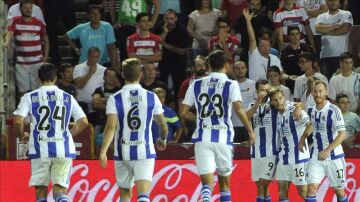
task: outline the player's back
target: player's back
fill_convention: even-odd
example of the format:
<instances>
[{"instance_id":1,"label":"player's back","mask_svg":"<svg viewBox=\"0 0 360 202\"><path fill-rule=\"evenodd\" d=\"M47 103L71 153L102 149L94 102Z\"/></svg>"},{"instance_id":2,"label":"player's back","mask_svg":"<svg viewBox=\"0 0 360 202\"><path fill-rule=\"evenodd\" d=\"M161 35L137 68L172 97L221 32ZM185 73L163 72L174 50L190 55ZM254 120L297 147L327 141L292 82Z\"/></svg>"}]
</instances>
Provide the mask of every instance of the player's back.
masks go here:
<instances>
[{"instance_id":1,"label":"player's back","mask_svg":"<svg viewBox=\"0 0 360 202\"><path fill-rule=\"evenodd\" d=\"M70 121L70 117L75 115L75 118L85 116L82 111L80 112L74 112L73 108L75 104L78 105L75 99L69 94L59 89L55 86L43 86L24 95L17 111L21 114L18 110L25 112L25 111L29 111L32 117L31 126L31 133L29 141L29 158L50 157L66 157L75 158L76 154L75 150L75 146L68 126Z\"/></svg>"},{"instance_id":2,"label":"player's back","mask_svg":"<svg viewBox=\"0 0 360 202\"><path fill-rule=\"evenodd\" d=\"M191 96L195 104L198 116L197 121L197 127L191 141L196 142L202 141L205 142L217 142L232 145L234 133L231 118L232 103L236 101L241 101L241 96L239 88L236 81L230 80L224 73L214 73L216 72L210 74L210 75L194 81L189 88L190 94L185 97L184 103L191 105L193 104L187 97Z\"/></svg>"},{"instance_id":3,"label":"player's back","mask_svg":"<svg viewBox=\"0 0 360 202\"><path fill-rule=\"evenodd\" d=\"M144 89L138 84L127 84L118 92L110 96L107 106L107 114L112 113L117 114L119 123L115 135L114 145L115 147L114 156L116 160L136 160L147 159L156 157L155 149L154 148L151 127L154 114L158 114L163 112L159 99L154 93Z\"/></svg>"}]
</instances>

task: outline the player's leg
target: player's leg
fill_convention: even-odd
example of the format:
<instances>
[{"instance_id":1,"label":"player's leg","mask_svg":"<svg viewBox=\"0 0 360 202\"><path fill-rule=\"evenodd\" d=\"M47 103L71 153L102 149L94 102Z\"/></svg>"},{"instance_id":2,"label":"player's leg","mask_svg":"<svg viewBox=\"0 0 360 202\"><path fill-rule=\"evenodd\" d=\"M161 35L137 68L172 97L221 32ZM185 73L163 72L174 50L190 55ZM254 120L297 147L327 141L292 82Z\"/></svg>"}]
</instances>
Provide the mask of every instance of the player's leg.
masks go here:
<instances>
[{"instance_id":1,"label":"player's leg","mask_svg":"<svg viewBox=\"0 0 360 202\"><path fill-rule=\"evenodd\" d=\"M286 181L280 180L282 181L278 181L278 185L279 201L282 202L286 202L290 201L288 199L288 190L291 182L290 181Z\"/></svg>"},{"instance_id":2,"label":"player's leg","mask_svg":"<svg viewBox=\"0 0 360 202\"><path fill-rule=\"evenodd\" d=\"M134 166L134 176L137 192L137 197L138 195L137 201L140 202L150 202L149 193L151 185L153 174L155 164L155 160L153 159L144 159L146 160L141 160L135 161Z\"/></svg>"},{"instance_id":3,"label":"player's leg","mask_svg":"<svg viewBox=\"0 0 360 202\"><path fill-rule=\"evenodd\" d=\"M55 201L56 202L67 202L71 201L69 197L67 195L67 188L69 187L70 181L71 172L72 164L72 159L70 158L52 158L51 161L51 180L54 186L53 187L53 197Z\"/></svg>"},{"instance_id":4,"label":"player's leg","mask_svg":"<svg viewBox=\"0 0 360 202\"><path fill-rule=\"evenodd\" d=\"M201 191L201 197L202 201L206 202L210 202L211 200L211 196L213 185L213 173L214 173L216 169L215 154L213 150L213 144L215 144L216 143L206 142L197 142L194 149L195 153L195 160L202 184L203 185Z\"/></svg>"},{"instance_id":5,"label":"player's leg","mask_svg":"<svg viewBox=\"0 0 360 202\"><path fill-rule=\"evenodd\" d=\"M276 168L275 178L278 182L278 189L279 197L279 201L283 202L288 201L288 191L292 178L292 165L288 165L278 164Z\"/></svg>"},{"instance_id":6,"label":"player's leg","mask_svg":"<svg viewBox=\"0 0 360 202\"><path fill-rule=\"evenodd\" d=\"M268 191L268 187L271 182L274 178L276 167L276 158L277 157L273 156L271 157L257 158L253 158L251 159L252 173L252 180L256 182L257 190L257 196L256 201L259 202L264 202L262 201L270 202L271 198Z\"/></svg>"},{"instance_id":7,"label":"player's leg","mask_svg":"<svg viewBox=\"0 0 360 202\"><path fill-rule=\"evenodd\" d=\"M47 201L48 187L49 182L50 184L50 167L51 163L50 158L39 158L37 159L32 159L31 162L31 177L29 182L29 186L31 186L35 187L36 193L36 200L39 202L43 202Z\"/></svg>"},{"instance_id":8,"label":"player's leg","mask_svg":"<svg viewBox=\"0 0 360 202\"><path fill-rule=\"evenodd\" d=\"M347 202L348 198L345 192L346 183L346 163L344 159L345 158L339 158L341 159L330 160L326 162L327 164L327 174L326 174L329 180L330 187L333 187L336 195L339 202Z\"/></svg>"},{"instance_id":9,"label":"player's leg","mask_svg":"<svg viewBox=\"0 0 360 202\"><path fill-rule=\"evenodd\" d=\"M306 198L308 186L306 185L298 185L296 186L298 194L301 198L305 200Z\"/></svg>"},{"instance_id":10,"label":"player's leg","mask_svg":"<svg viewBox=\"0 0 360 202\"><path fill-rule=\"evenodd\" d=\"M271 180L264 179L260 178L256 183L257 187L257 201L262 202L270 202L271 200L271 198L269 194L268 187L271 182Z\"/></svg>"},{"instance_id":11,"label":"player's leg","mask_svg":"<svg viewBox=\"0 0 360 202\"><path fill-rule=\"evenodd\" d=\"M306 172L307 163L303 162L305 163L301 163L293 165L292 164L291 171L291 180L296 186L298 194L301 198L305 200L306 199L307 189Z\"/></svg>"},{"instance_id":12,"label":"player's leg","mask_svg":"<svg viewBox=\"0 0 360 202\"><path fill-rule=\"evenodd\" d=\"M134 179L133 166L134 162L128 161L114 161L114 166L117 184L119 188L120 194L120 202L130 202L132 195L132 188L134 184Z\"/></svg>"},{"instance_id":13,"label":"player's leg","mask_svg":"<svg viewBox=\"0 0 360 202\"><path fill-rule=\"evenodd\" d=\"M306 197L305 202L316 202L316 195L318 187L321 182L325 176L326 174L324 168L324 162L320 161L317 159L311 159L308 164L307 167L307 175L306 179L308 184L307 189L307 193Z\"/></svg>"},{"instance_id":14,"label":"player's leg","mask_svg":"<svg viewBox=\"0 0 360 202\"><path fill-rule=\"evenodd\" d=\"M216 170L218 174L218 178L220 194L220 202L230 202L231 200L230 181L230 177L232 172L233 158L233 147L229 145L220 143L217 143L213 145L215 154Z\"/></svg>"}]
</instances>

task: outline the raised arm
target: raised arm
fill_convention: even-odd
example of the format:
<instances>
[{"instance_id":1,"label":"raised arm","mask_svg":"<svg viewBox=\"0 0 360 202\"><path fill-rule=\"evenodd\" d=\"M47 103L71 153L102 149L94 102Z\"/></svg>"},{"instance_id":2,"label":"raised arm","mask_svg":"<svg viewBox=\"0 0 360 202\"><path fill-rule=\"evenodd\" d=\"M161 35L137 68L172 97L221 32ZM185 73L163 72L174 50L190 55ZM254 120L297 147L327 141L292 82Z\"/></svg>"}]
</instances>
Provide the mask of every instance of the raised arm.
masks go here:
<instances>
[{"instance_id":1,"label":"raised arm","mask_svg":"<svg viewBox=\"0 0 360 202\"><path fill-rule=\"evenodd\" d=\"M249 42L249 52L252 53L257 47L257 45L255 33L251 22L253 16L252 12L250 15L248 8L247 8L242 11L242 12L246 20L248 34Z\"/></svg>"}]
</instances>

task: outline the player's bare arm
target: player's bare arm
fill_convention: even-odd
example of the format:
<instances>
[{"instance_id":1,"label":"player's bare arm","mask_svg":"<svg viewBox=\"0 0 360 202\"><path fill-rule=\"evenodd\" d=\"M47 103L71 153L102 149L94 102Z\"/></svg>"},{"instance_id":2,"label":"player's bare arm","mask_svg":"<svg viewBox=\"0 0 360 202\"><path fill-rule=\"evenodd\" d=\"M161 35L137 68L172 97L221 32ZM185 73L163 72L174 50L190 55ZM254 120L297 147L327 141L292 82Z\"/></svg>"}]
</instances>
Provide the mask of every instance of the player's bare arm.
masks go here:
<instances>
[{"instance_id":1,"label":"player's bare arm","mask_svg":"<svg viewBox=\"0 0 360 202\"><path fill-rule=\"evenodd\" d=\"M81 133L82 130L88 125L88 121L87 117L85 117L78 119L75 123L75 124L72 128L70 132L71 133L73 137Z\"/></svg>"},{"instance_id":2,"label":"player's bare arm","mask_svg":"<svg viewBox=\"0 0 360 202\"><path fill-rule=\"evenodd\" d=\"M107 116L107 120L106 125L104 131L104 137L100 153L100 157L99 158L101 167L105 168L107 165L107 158L106 154L109 147L114 137L118 119L116 114L108 114Z\"/></svg>"},{"instance_id":3,"label":"player's bare arm","mask_svg":"<svg viewBox=\"0 0 360 202\"><path fill-rule=\"evenodd\" d=\"M306 127L303 134L302 135L300 139L298 149L302 152L304 152L304 148L307 149L306 146L305 141L308 136L312 134L313 130L313 126L311 122L309 121L306 125Z\"/></svg>"},{"instance_id":4,"label":"player's bare arm","mask_svg":"<svg viewBox=\"0 0 360 202\"><path fill-rule=\"evenodd\" d=\"M329 155L332 150L339 145L345 140L346 136L346 131L344 130L338 132L338 135L333 142L329 144L327 148L326 148L322 151L319 153L318 158L320 160L325 160Z\"/></svg>"},{"instance_id":5,"label":"player's bare arm","mask_svg":"<svg viewBox=\"0 0 360 202\"><path fill-rule=\"evenodd\" d=\"M190 107L189 105L183 104L182 104L180 108L180 114L179 114L181 119L190 121L191 122L196 122L196 115L189 111Z\"/></svg>"},{"instance_id":6,"label":"player's bare arm","mask_svg":"<svg viewBox=\"0 0 360 202\"><path fill-rule=\"evenodd\" d=\"M168 131L168 129L165 118L163 114L158 114L160 115L154 115L154 120L156 123L160 128L160 137L157 141L156 143L157 147L160 151L162 151L166 149L166 143Z\"/></svg>"},{"instance_id":7,"label":"player's bare arm","mask_svg":"<svg viewBox=\"0 0 360 202\"><path fill-rule=\"evenodd\" d=\"M17 137L19 137L20 141L23 143L27 143L29 136L28 134L24 134L24 117L23 117L19 115L15 115L15 128Z\"/></svg>"}]
</instances>

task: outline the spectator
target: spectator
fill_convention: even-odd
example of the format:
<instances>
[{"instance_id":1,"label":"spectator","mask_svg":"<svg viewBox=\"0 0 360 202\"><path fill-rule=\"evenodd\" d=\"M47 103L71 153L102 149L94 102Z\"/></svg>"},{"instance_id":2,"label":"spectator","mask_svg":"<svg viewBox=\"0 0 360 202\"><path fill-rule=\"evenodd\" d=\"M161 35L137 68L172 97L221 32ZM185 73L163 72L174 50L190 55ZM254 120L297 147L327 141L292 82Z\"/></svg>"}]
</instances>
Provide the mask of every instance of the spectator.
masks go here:
<instances>
[{"instance_id":1,"label":"spectator","mask_svg":"<svg viewBox=\"0 0 360 202\"><path fill-rule=\"evenodd\" d=\"M41 21L45 26L46 24L46 23L43 16L43 13L40 7L32 3L34 1L28 0L22 0L18 2L30 2L32 5L32 12L31 16L36 18ZM20 8L20 3L16 3L9 8L7 18L6 20L8 21L15 17L22 16Z\"/></svg>"},{"instance_id":2,"label":"spectator","mask_svg":"<svg viewBox=\"0 0 360 202\"><path fill-rule=\"evenodd\" d=\"M207 71L206 64L206 58L203 56L199 55L194 58L192 66L193 74L193 75L189 78L182 82L179 93L178 92L178 97L179 109L181 105L181 104L185 97L186 92L191 83L195 80L203 77L206 76L206 69ZM196 127L196 123L194 121L190 120L185 120L180 117L182 125L184 126L183 129L183 141L187 142L191 140L191 136L194 131ZM190 111L196 114L196 110L197 109L193 108Z\"/></svg>"},{"instance_id":3,"label":"spectator","mask_svg":"<svg viewBox=\"0 0 360 202\"><path fill-rule=\"evenodd\" d=\"M300 76L295 80L294 95L294 100L297 102L306 102L312 90L308 88L308 80L314 78L315 76L317 80L321 80L325 82L327 85L328 81L327 78L323 75L320 73L315 71L314 66L315 61L316 63L316 59L314 54L307 52L305 52L299 55L299 61L298 63L301 70L304 74ZM312 101L308 101L308 103L316 103ZM312 83L313 82L310 82L310 87Z\"/></svg>"},{"instance_id":4,"label":"spectator","mask_svg":"<svg viewBox=\"0 0 360 202\"><path fill-rule=\"evenodd\" d=\"M259 47L257 47L257 44L254 31L251 22L253 15L249 13L248 9L244 9L243 14L246 20L247 24L247 28L249 40L249 79L256 81L259 79L266 79L267 69L271 66L278 66L281 72L283 71L279 58L274 55L270 54L270 41L263 39L259 39Z\"/></svg>"},{"instance_id":5,"label":"spectator","mask_svg":"<svg viewBox=\"0 0 360 202\"><path fill-rule=\"evenodd\" d=\"M316 53L317 57L321 56L320 55L321 45L321 36L315 29L316 20L317 16L321 14L326 12L328 9L326 4L326 0L312 1L314 0L297 0L296 2L297 6L302 7L304 8L309 18L310 23L310 27L312 31L314 38Z\"/></svg>"},{"instance_id":6,"label":"spectator","mask_svg":"<svg viewBox=\"0 0 360 202\"><path fill-rule=\"evenodd\" d=\"M150 1L154 6L154 11L152 17L150 21L149 29L153 27L157 20L159 13L160 9L160 5L159 0L139 0L135 1L131 0L111 0L110 3L110 10L112 22L114 26L116 34L117 43L120 51L120 55L121 61L125 60L128 57L127 52L127 48L126 44L128 37L136 32L136 25L137 23L136 18L137 14L142 13L149 13L151 7L148 5ZM119 5L119 9L116 15L116 2L118 1Z\"/></svg>"},{"instance_id":7,"label":"spectator","mask_svg":"<svg viewBox=\"0 0 360 202\"><path fill-rule=\"evenodd\" d=\"M353 145L356 138L358 132L360 132L360 116L350 111L350 107L349 106L351 102L346 94L341 93L336 95L336 104L340 109L342 113L344 120L347 134L347 138L343 141L343 145L349 147Z\"/></svg>"},{"instance_id":8,"label":"spectator","mask_svg":"<svg viewBox=\"0 0 360 202\"><path fill-rule=\"evenodd\" d=\"M255 81L248 79L246 76L248 69L244 61L239 61L234 63L234 76L238 83L241 93L242 101L242 105L246 108L255 100L256 100ZM234 142L238 143L242 142L247 141L249 140L249 136L247 131L245 127L236 114L236 113L233 108L232 113L232 121L234 129L235 134L234 137Z\"/></svg>"},{"instance_id":9,"label":"spectator","mask_svg":"<svg viewBox=\"0 0 360 202\"><path fill-rule=\"evenodd\" d=\"M356 112L358 105L360 101L360 74L352 71L353 67L353 63L352 54L348 52L345 52L340 55L340 74L337 75L331 78L329 84L329 97L334 104L335 102L336 97L339 93L343 93L347 95L350 102L350 109L348 109L352 112Z\"/></svg>"},{"instance_id":10,"label":"spectator","mask_svg":"<svg viewBox=\"0 0 360 202\"><path fill-rule=\"evenodd\" d=\"M51 59L54 63L58 63L60 60L59 48L58 35L64 35L66 31L70 30L76 26L75 8L75 0L44 0L45 13L45 17L47 22L47 29L49 36L50 46L52 47L49 54ZM63 24L65 29L65 30L59 28L58 22L60 17ZM86 55L86 50L85 53Z\"/></svg>"},{"instance_id":11,"label":"spectator","mask_svg":"<svg viewBox=\"0 0 360 202\"><path fill-rule=\"evenodd\" d=\"M161 33L161 40L163 49L162 52L163 57L159 64L160 78L163 82L167 83L169 75L171 77L173 84L175 95L179 92L179 89L182 81L186 79L187 52L190 47L190 38L184 25L178 23L178 18L176 13L174 9L169 9L165 12L164 19L165 22L161 29L154 33Z\"/></svg>"},{"instance_id":12,"label":"spectator","mask_svg":"<svg viewBox=\"0 0 360 202\"><path fill-rule=\"evenodd\" d=\"M280 7L274 14L274 20L273 18L274 25L276 29L279 49L282 50L290 41L287 32L288 27L296 26L300 28L301 38L302 42L305 42L305 35L304 31L305 31L309 41L315 53L315 44L313 36L311 29L309 25L310 24L308 16L304 8L301 8L295 5L295 0L284 0L284 7Z\"/></svg>"},{"instance_id":13,"label":"spectator","mask_svg":"<svg viewBox=\"0 0 360 202\"><path fill-rule=\"evenodd\" d=\"M250 0L250 5L249 7L252 14L253 12L253 17L251 21L255 34L257 40L260 37L261 33L265 30L274 31L273 25L272 21L268 18L264 12L262 12L262 5L261 0ZM241 41L241 46L244 50L243 49L243 53L241 56L241 60L246 61L247 63L248 59L249 41L248 34L246 27L246 20L245 18L242 14L237 21L236 25L235 25L234 29L236 33L240 33ZM271 34L270 37L271 39Z\"/></svg>"},{"instance_id":14,"label":"spectator","mask_svg":"<svg viewBox=\"0 0 360 202\"><path fill-rule=\"evenodd\" d=\"M160 37L154 34L149 31L151 26L149 14L145 13L138 13L136 17L136 21L140 32L135 33L128 37L127 48L127 53L129 58L135 57L140 60L141 63L144 64L147 62L155 63L159 62L162 58L162 52L161 41Z\"/></svg>"},{"instance_id":15,"label":"spectator","mask_svg":"<svg viewBox=\"0 0 360 202\"><path fill-rule=\"evenodd\" d=\"M9 20L8 29L3 46L3 48L10 48L10 43L14 38L16 53L16 63L15 67L16 77L16 82L18 90L18 98L28 91L33 90L39 87L38 79L38 70L42 64L48 60L49 46L49 42L45 26L40 20L32 16L32 11L33 5L31 0L21 0L19 4L21 12L21 16L15 17L10 21Z\"/></svg>"},{"instance_id":16,"label":"spectator","mask_svg":"<svg viewBox=\"0 0 360 202\"><path fill-rule=\"evenodd\" d=\"M100 49L96 47L92 47L88 49L87 61L75 66L73 77L74 77L74 82L78 90L78 95L77 99L84 112L88 115L93 112L92 107L92 95L97 88L104 85L104 80L103 78L106 68L98 63L100 56ZM93 123L94 120L93 117L88 117L90 122Z\"/></svg>"},{"instance_id":17,"label":"spectator","mask_svg":"<svg viewBox=\"0 0 360 202\"><path fill-rule=\"evenodd\" d=\"M264 27L261 31L260 29L260 35L258 39L257 37L258 41L263 40L269 41L270 43L270 54L274 55L278 57L280 60L280 53L277 49L273 48L273 43L274 45L273 39L273 35L271 31L272 30L269 30L265 28Z\"/></svg>"},{"instance_id":18,"label":"spectator","mask_svg":"<svg viewBox=\"0 0 360 202\"><path fill-rule=\"evenodd\" d=\"M58 88L70 94L75 98L77 97L77 93L76 86L71 82L73 82L73 78L74 66L69 63L64 63L60 65L60 67L59 72L60 76L56 83L56 86L58 86Z\"/></svg>"},{"instance_id":19,"label":"spectator","mask_svg":"<svg viewBox=\"0 0 360 202\"><path fill-rule=\"evenodd\" d=\"M338 69L339 65L339 55L348 50L349 37L349 33L353 24L353 20L352 16L350 12L339 9L340 4L339 0L326 0L327 5L329 10L325 13L321 14L317 17L316 25L315 27L317 32L319 32L322 36L322 44L320 56L320 65L321 71L329 80L333 73Z\"/></svg>"},{"instance_id":20,"label":"spectator","mask_svg":"<svg viewBox=\"0 0 360 202\"><path fill-rule=\"evenodd\" d=\"M96 47L99 49L100 57L98 63L104 66L109 66L109 62L111 62L111 67L120 73L120 69L119 62L115 45L115 41L114 32L112 26L107 22L101 20L101 16L102 8L97 5L90 5L88 11L90 22L84 23L77 26L65 34L65 37L69 45L75 50L77 55L80 55L79 63L83 63L88 60L87 56L88 50L92 47ZM76 39L80 39L81 49L79 49L75 43L71 41Z\"/></svg>"},{"instance_id":21,"label":"spectator","mask_svg":"<svg viewBox=\"0 0 360 202\"><path fill-rule=\"evenodd\" d=\"M166 90L161 88L156 88L152 90L154 91L159 98L160 101L162 105L162 107L164 111L163 113L167 124L168 129L167 140L170 144L178 143L182 134L183 128L181 124L178 116L174 110L166 105L165 103L166 99ZM160 130L157 124L153 123L152 125L152 129L153 139L161 137L160 136Z\"/></svg>"},{"instance_id":22,"label":"spectator","mask_svg":"<svg viewBox=\"0 0 360 202\"><path fill-rule=\"evenodd\" d=\"M313 52L313 51L307 44L300 41L300 34L301 34L300 30L298 26L293 26L295 27L288 27L287 31L288 33L287 34L290 40L290 44L283 49L281 55L281 63L285 73L289 75L295 75L291 79L287 80L286 84L289 88L293 90L294 86L294 80L292 79L296 79L296 77L301 75L302 73L298 64L298 55L304 52Z\"/></svg>"},{"instance_id":23,"label":"spectator","mask_svg":"<svg viewBox=\"0 0 360 202\"><path fill-rule=\"evenodd\" d=\"M230 29L231 29L226 19L220 16L217 20L217 26L219 30L217 36L210 37L208 49L211 52L217 49L223 50L226 54L228 58L229 64L233 64L235 61L239 59L239 57L236 58L236 53L238 53L238 51L240 43L238 39L234 36L229 33Z\"/></svg>"},{"instance_id":24,"label":"spectator","mask_svg":"<svg viewBox=\"0 0 360 202\"><path fill-rule=\"evenodd\" d=\"M154 32L158 34L157 32L158 30L162 28L162 27L165 23L165 19L164 16L169 9L174 10L175 14L176 13L178 20L177 18L178 23L185 25L184 12L183 14L180 10L180 0L172 0L162 1L164 0L160 1L160 11L157 20L156 24L155 24L153 29L157 31L154 31Z\"/></svg>"},{"instance_id":25,"label":"spectator","mask_svg":"<svg viewBox=\"0 0 360 202\"><path fill-rule=\"evenodd\" d=\"M208 42L211 36L213 36L216 26L216 22L217 18L221 16L220 10L216 9L213 8L210 0L197 0L197 10L193 11L189 16L189 21L187 27L189 33L192 38L194 39L193 42L192 48L197 49L206 49L208 44Z\"/></svg>"},{"instance_id":26,"label":"spectator","mask_svg":"<svg viewBox=\"0 0 360 202\"><path fill-rule=\"evenodd\" d=\"M235 27L237 19L242 15L241 11L249 6L248 0L222 0L221 9L223 16L226 17L229 21L230 28L231 27Z\"/></svg>"},{"instance_id":27,"label":"spectator","mask_svg":"<svg viewBox=\"0 0 360 202\"><path fill-rule=\"evenodd\" d=\"M280 78L281 74L280 69L276 66L272 66L268 68L267 74L267 78L269 81L271 86L277 89L281 89L287 101L293 101L293 97L289 88L281 84L281 80L280 82L281 76Z\"/></svg>"}]
</instances>

